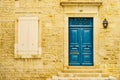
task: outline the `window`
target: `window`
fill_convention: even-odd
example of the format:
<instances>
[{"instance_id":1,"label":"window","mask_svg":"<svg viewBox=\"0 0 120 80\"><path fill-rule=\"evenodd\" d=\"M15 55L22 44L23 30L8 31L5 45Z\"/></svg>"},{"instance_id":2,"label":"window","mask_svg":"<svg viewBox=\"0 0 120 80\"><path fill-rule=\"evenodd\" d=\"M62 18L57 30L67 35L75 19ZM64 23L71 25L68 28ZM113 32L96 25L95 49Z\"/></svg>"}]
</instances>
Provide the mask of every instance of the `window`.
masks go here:
<instances>
[{"instance_id":1,"label":"window","mask_svg":"<svg viewBox=\"0 0 120 80\"><path fill-rule=\"evenodd\" d=\"M39 35L38 30L38 17L20 17L19 16L16 30L17 36L16 34L16 38L15 42L16 40L15 47L15 57L18 58L38 58L40 57L40 53L41 51L38 45L39 41L38 43L39 39L38 41L38 33Z\"/></svg>"}]
</instances>

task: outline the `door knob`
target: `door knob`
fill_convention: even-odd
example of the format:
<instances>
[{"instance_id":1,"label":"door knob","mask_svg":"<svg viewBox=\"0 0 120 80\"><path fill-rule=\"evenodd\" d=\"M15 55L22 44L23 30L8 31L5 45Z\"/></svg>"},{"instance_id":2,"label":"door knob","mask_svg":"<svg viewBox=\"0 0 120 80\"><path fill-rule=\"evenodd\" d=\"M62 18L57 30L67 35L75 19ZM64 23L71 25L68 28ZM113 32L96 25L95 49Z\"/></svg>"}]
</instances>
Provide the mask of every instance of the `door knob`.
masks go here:
<instances>
[{"instance_id":1,"label":"door knob","mask_svg":"<svg viewBox=\"0 0 120 80\"><path fill-rule=\"evenodd\" d=\"M86 47L88 47L87 45Z\"/></svg>"},{"instance_id":2,"label":"door knob","mask_svg":"<svg viewBox=\"0 0 120 80\"><path fill-rule=\"evenodd\" d=\"M74 45L74 47L77 47L77 45Z\"/></svg>"}]
</instances>

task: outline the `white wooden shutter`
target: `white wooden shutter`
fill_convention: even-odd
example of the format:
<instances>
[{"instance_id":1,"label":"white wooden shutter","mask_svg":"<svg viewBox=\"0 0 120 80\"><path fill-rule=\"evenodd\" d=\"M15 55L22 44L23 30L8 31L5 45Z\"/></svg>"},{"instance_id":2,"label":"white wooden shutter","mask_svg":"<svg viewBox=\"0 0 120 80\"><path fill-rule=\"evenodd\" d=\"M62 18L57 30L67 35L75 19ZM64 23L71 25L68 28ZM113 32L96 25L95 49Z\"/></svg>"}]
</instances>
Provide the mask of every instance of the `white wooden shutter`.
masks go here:
<instances>
[{"instance_id":1,"label":"white wooden shutter","mask_svg":"<svg viewBox=\"0 0 120 80\"><path fill-rule=\"evenodd\" d=\"M28 28L28 22L22 19L19 19L18 26L18 51L23 52L27 51L28 49L28 33L29 35Z\"/></svg>"},{"instance_id":2,"label":"white wooden shutter","mask_svg":"<svg viewBox=\"0 0 120 80\"><path fill-rule=\"evenodd\" d=\"M38 18L36 17L19 17L18 22L18 43L17 50L18 54L22 54L26 56L29 55L29 56L34 54L38 54L39 49L38 46Z\"/></svg>"},{"instance_id":3,"label":"white wooden shutter","mask_svg":"<svg viewBox=\"0 0 120 80\"><path fill-rule=\"evenodd\" d=\"M29 49L29 50L31 53L35 53L38 49L38 21L34 20L32 20L29 22L34 24L29 24L29 28L28 26L29 30L28 28L29 32L29 43L28 41L29 45L28 43Z\"/></svg>"}]
</instances>

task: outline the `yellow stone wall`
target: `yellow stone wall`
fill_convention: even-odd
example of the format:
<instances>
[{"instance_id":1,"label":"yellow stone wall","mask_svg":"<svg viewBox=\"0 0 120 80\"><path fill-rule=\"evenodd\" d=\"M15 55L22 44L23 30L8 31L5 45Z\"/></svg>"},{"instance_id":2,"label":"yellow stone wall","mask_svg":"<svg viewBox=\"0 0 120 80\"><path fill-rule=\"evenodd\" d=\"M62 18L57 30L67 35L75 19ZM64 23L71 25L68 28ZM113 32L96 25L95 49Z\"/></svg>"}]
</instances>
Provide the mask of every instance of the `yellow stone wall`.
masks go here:
<instances>
[{"instance_id":1,"label":"yellow stone wall","mask_svg":"<svg viewBox=\"0 0 120 80\"><path fill-rule=\"evenodd\" d=\"M102 26L102 24L100 25L99 32L99 46L98 44L99 48L99 53L98 53L100 57L101 63L102 64L104 64L105 68L109 71L111 75L115 76L119 79L117 80L120 80L120 25L119 27L120 23L120 0L104 0L103 2L103 6L101 6L99 13L99 17L102 23L102 21L105 18L107 18L109 22L109 25L107 29L103 29Z\"/></svg>"},{"instance_id":2,"label":"yellow stone wall","mask_svg":"<svg viewBox=\"0 0 120 80\"><path fill-rule=\"evenodd\" d=\"M0 0L0 80L46 80L47 77L50 77L60 71L64 68L64 62L65 46L64 39L66 35L65 30L64 9L64 7L60 5L60 1L60 0L5 0ZM97 26L96 30L98 31L96 35L95 34L97 44L95 49L97 57L97 63L99 67L105 69L113 76L117 77L118 80L120 80L120 0L103 0L102 6L99 7L98 12L99 26ZM42 51L41 58L22 59L14 57L14 53L15 35L15 29L17 18L20 16L38 16L39 18L39 27L41 30L42 35L41 36L41 43L39 43L42 49ZM109 22L108 28L104 29L102 25L102 22L105 17ZM87 0L90 1L98 1L96 0ZM70 0L66 0L67 1L71 1ZM66 1L62 0L61 1Z\"/></svg>"}]
</instances>

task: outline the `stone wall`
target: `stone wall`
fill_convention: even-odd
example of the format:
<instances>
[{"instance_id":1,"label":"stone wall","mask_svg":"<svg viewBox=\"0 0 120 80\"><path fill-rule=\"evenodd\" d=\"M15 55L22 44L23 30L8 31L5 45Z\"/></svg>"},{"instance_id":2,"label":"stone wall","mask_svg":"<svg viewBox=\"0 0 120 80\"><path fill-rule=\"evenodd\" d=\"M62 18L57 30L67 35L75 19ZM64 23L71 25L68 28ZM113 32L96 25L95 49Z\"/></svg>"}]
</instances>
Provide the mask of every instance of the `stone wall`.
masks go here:
<instances>
[{"instance_id":1,"label":"stone wall","mask_svg":"<svg viewBox=\"0 0 120 80\"><path fill-rule=\"evenodd\" d=\"M114 0L108 1L110 0L105 0L104 2L103 0L103 5L104 6L100 7L100 12L99 14L101 22L103 21L104 18L106 18L109 22L108 28L107 29L103 29L102 27L102 23L101 24L99 27L99 53L98 53L101 58L101 62L104 63L104 66L110 73L112 75L120 79L120 68L119 70L120 66L120 30L119 32L120 26L119 27L120 23L120 10L119 12L120 6L120 0Z\"/></svg>"},{"instance_id":2,"label":"stone wall","mask_svg":"<svg viewBox=\"0 0 120 80\"><path fill-rule=\"evenodd\" d=\"M42 0L44 1L35 0L31 0L33 2L30 2L30 0L2 0L0 2L1 6L0 4L0 80L46 80L46 77L49 77L55 74L63 68L62 61L63 63L63 28L62 24L63 20L63 16L61 15L62 11L62 10L59 4L59 0L54 1ZM42 27L42 36L39 38L42 38L41 47L42 45L42 53L41 58L37 59L17 59L14 57L14 53L15 35L15 27L16 23L15 23L19 15L20 16L38 16L41 24L39 27L43 26ZM32 4L32 8L31 6Z\"/></svg>"},{"instance_id":3,"label":"stone wall","mask_svg":"<svg viewBox=\"0 0 120 80\"><path fill-rule=\"evenodd\" d=\"M64 25L64 17L63 8L60 4L60 0L0 0L0 80L46 80L47 77L50 77L63 69L64 53ZM103 0L103 4L99 9L99 17L101 24L98 28L99 28L98 49L99 63L101 68L105 68L111 75L116 77L120 80L120 30L119 32L120 26L119 27L120 19L120 0ZM14 50L15 36L15 32L16 18L19 16L25 16L34 15L39 16L39 18L41 25L40 25L42 30L40 31L42 32L41 41L42 53L41 58L37 59L19 59L14 58ZM107 29L103 29L102 22L105 17L109 22L109 25Z\"/></svg>"}]
</instances>

